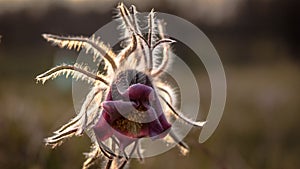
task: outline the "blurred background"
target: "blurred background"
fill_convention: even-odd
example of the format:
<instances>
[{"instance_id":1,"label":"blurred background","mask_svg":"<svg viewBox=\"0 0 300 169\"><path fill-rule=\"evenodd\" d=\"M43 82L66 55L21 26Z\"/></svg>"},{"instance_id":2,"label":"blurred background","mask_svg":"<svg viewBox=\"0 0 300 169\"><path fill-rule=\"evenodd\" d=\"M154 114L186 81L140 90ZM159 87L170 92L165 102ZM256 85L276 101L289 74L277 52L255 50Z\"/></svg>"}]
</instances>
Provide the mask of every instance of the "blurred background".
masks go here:
<instances>
[{"instance_id":1,"label":"blurred background","mask_svg":"<svg viewBox=\"0 0 300 169\"><path fill-rule=\"evenodd\" d=\"M186 19L199 27L208 37L218 52L223 63L227 77L228 89L227 101L223 117L216 131L210 139L203 144L198 144L199 129L193 129L185 140L191 147L190 153L186 156L182 156L176 148L157 157L149 158L142 165L133 159L131 168L149 168L228 169L300 169L300 121L300 97L299 93L300 85L300 1L292 0L159 0L146 1L135 0L125 3L129 5L134 4L139 11L149 11L153 8L157 11L173 14ZM35 76L57 64L64 62L74 63L77 56L75 52L53 47L42 39L41 33L50 33L64 35L91 35L107 22L111 21L117 1L111 0L94 0L90 1L78 0L0 0L0 33L2 37L0 45L0 108L0 169L7 169L29 168L28 169L80 168L84 160L83 152L88 152L90 143L87 136L71 139L57 149L52 150L43 144L43 138L51 135L53 131L69 120L74 114L70 84L70 80L64 81L60 78L42 85L35 82ZM210 105L210 89L207 75L201 63L193 65L192 52L177 49L175 44L175 51L193 66L200 85L202 111L207 112Z\"/></svg>"}]
</instances>

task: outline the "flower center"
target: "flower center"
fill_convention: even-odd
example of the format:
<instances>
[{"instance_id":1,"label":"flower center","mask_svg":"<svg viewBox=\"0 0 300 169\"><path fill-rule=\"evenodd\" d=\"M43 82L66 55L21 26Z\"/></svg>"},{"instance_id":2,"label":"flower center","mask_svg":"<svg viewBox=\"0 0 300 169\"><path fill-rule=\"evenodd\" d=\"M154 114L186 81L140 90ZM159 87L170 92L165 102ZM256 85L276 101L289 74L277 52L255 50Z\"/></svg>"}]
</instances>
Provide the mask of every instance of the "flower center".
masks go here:
<instances>
[{"instance_id":1,"label":"flower center","mask_svg":"<svg viewBox=\"0 0 300 169\"><path fill-rule=\"evenodd\" d=\"M115 121L112 127L119 131L119 132L123 133L127 133L133 137L141 137L141 130L144 124L142 123L136 122L138 121L142 121L142 119L146 117L145 113L147 112L142 111L134 110L136 111L132 111L127 117L128 118L122 117L120 118Z\"/></svg>"},{"instance_id":2,"label":"flower center","mask_svg":"<svg viewBox=\"0 0 300 169\"><path fill-rule=\"evenodd\" d=\"M123 133L129 133L127 134L134 136L132 137L137 137L140 132L143 125L143 124L132 121L125 118L121 118L117 120L116 120L114 124L113 123L113 128L114 128L120 132Z\"/></svg>"}]
</instances>

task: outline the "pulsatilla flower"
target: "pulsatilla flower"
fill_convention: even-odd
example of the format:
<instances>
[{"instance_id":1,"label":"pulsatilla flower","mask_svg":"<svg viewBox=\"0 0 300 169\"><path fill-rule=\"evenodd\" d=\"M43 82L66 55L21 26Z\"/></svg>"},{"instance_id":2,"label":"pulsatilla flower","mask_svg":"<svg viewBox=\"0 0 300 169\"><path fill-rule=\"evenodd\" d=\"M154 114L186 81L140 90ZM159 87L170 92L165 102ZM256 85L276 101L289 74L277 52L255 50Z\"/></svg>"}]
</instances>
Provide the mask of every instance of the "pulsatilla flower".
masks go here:
<instances>
[{"instance_id":1,"label":"pulsatilla flower","mask_svg":"<svg viewBox=\"0 0 300 169\"><path fill-rule=\"evenodd\" d=\"M150 137L153 139L162 138L166 136L171 126L166 119L156 93L148 76L142 72L138 72L135 70L126 70L126 71L119 73L117 77L118 80L125 78L124 81L129 82L128 87L124 92L119 91L115 81L109 91L105 101L102 103L103 111L96 125L93 127L98 140L103 141L114 135L120 140L120 149L123 149L131 143L142 137Z\"/></svg>"},{"instance_id":2,"label":"pulsatilla flower","mask_svg":"<svg viewBox=\"0 0 300 169\"><path fill-rule=\"evenodd\" d=\"M122 168L128 164L130 158L135 151L139 158L143 160L142 148L140 139L149 138L152 140L161 140L176 143L183 153L188 152L188 146L176 136L176 134L172 129L172 119L179 119L188 124L199 127L201 127L206 123L199 121L193 121L186 117L176 109L176 95L173 88L161 79L164 72L170 65L170 45L176 41L165 36L165 23L161 20L155 19L155 14L152 10L148 15L146 19L148 31L143 35L141 26L143 21L139 19L139 14L133 5L129 9L121 3L117 6L118 16L117 21L120 21L120 30L122 31L123 49L117 54L97 37L67 37L48 34L43 34L43 37L48 41L62 48L81 50L93 55L94 61L101 60L105 65L103 70L99 71L91 71L89 67L77 63L73 65L67 65L65 64L57 66L36 77L37 81L41 81L43 83L49 79L53 79L60 75L66 75L78 79L86 81L93 86L84 101L78 114L66 124L53 133L54 135L45 139L46 144L55 147L61 144L67 139L73 136L80 136L86 133L91 139L92 144L90 153L86 153L87 160L83 163L83 168L89 168L97 159L104 159L105 168Z\"/></svg>"}]
</instances>

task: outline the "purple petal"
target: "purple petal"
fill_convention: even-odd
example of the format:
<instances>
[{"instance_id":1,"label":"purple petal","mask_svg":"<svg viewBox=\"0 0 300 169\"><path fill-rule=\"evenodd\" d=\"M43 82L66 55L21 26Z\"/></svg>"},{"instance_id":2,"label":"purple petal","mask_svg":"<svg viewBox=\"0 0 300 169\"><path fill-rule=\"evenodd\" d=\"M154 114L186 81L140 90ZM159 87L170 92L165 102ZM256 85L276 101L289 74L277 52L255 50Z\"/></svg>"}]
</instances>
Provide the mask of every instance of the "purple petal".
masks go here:
<instances>
[{"instance_id":1,"label":"purple petal","mask_svg":"<svg viewBox=\"0 0 300 169\"><path fill-rule=\"evenodd\" d=\"M150 123L149 124L149 135L152 139L156 139L165 137L168 133L171 127L171 125L170 124L166 125L162 125L159 120L156 120Z\"/></svg>"},{"instance_id":2,"label":"purple petal","mask_svg":"<svg viewBox=\"0 0 300 169\"><path fill-rule=\"evenodd\" d=\"M106 111L109 116L109 119L106 118L107 121L112 124L113 122L119 118L123 117L122 116L126 118L128 115L134 111L135 111L135 108L132 102L118 101L104 101L102 104L104 111Z\"/></svg>"},{"instance_id":3,"label":"purple petal","mask_svg":"<svg viewBox=\"0 0 300 169\"><path fill-rule=\"evenodd\" d=\"M154 118L156 119L152 121L148 124L149 130L149 136L153 138L153 139L160 138L164 137L168 132L165 132L170 129L171 126L167 121L164 115L162 113L158 118ZM151 110L152 114L156 114L155 110L153 109L149 109L149 111Z\"/></svg>"},{"instance_id":4,"label":"purple petal","mask_svg":"<svg viewBox=\"0 0 300 169\"><path fill-rule=\"evenodd\" d=\"M150 87L146 85L140 84L135 84L131 86L130 86L128 90L129 98L132 100L145 100L149 101L153 100L153 94L150 94L154 92L153 88Z\"/></svg>"},{"instance_id":5,"label":"purple petal","mask_svg":"<svg viewBox=\"0 0 300 169\"><path fill-rule=\"evenodd\" d=\"M165 114L161 114L158 119L163 127L164 128L166 129L171 127L171 124L169 123L164 115Z\"/></svg>"},{"instance_id":6,"label":"purple petal","mask_svg":"<svg viewBox=\"0 0 300 169\"><path fill-rule=\"evenodd\" d=\"M107 139L112 136L113 133L112 132L111 127L107 122L101 114L101 117L100 118L94 127L93 128L94 131L97 138L98 139L101 141L103 141Z\"/></svg>"}]
</instances>

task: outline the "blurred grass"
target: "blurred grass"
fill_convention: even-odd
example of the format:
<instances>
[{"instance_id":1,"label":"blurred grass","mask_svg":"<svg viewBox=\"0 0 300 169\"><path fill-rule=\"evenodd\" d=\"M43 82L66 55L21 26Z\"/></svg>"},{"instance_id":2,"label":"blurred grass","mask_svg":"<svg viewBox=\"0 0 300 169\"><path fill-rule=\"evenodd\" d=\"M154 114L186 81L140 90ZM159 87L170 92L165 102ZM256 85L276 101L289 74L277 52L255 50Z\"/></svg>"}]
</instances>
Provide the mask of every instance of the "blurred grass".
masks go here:
<instances>
[{"instance_id":1,"label":"blurred grass","mask_svg":"<svg viewBox=\"0 0 300 169\"><path fill-rule=\"evenodd\" d=\"M140 164L133 160L131 168L191 168L226 168L230 169L251 168L277 169L281 168L296 169L300 167L300 148L299 144L300 138L299 129L300 125L298 121L300 117L299 112L300 108L299 103L300 97L298 92L300 87L299 66L290 62L280 62L268 66L260 65L242 66L225 65L228 83L228 95L226 107L221 123L214 134L208 141L201 145L197 142L200 130L193 129L186 139L191 148L190 155L183 157L176 148L161 155L147 159L144 164ZM52 150L43 144L43 138L50 136L52 132L74 115L72 102L71 91L62 91L58 89L54 82L49 82L44 85L36 84L32 76L24 78L7 78L0 81L0 104L1 108L0 123L1 130L0 137L0 168L28 168L32 169L47 168L80 168L84 159L82 152L89 152L89 140L87 136L71 139L57 149ZM204 98L209 98L206 93L201 93Z\"/></svg>"}]
</instances>

